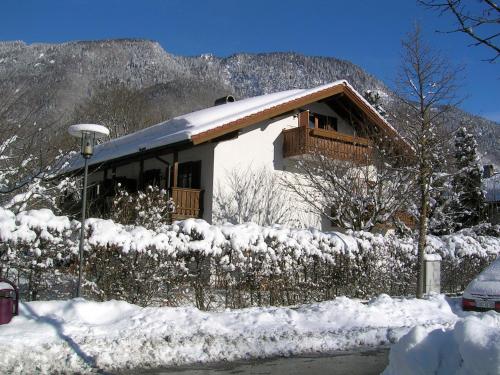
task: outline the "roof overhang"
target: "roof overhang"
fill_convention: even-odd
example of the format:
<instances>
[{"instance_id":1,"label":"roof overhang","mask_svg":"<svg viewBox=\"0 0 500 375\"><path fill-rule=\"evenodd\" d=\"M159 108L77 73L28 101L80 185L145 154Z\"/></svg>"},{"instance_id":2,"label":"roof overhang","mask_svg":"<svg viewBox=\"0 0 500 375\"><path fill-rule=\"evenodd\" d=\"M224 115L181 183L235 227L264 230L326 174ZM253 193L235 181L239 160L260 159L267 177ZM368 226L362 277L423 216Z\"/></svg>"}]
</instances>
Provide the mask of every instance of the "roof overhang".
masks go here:
<instances>
[{"instance_id":1,"label":"roof overhang","mask_svg":"<svg viewBox=\"0 0 500 375\"><path fill-rule=\"evenodd\" d=\"M245 117L227 123L206 131L191 136L192 144L197 145L209 141L224 135L281 115L312 103L323 100L336 95L343 94L347 96L367 117L374 124L387 135L403 143L408 146L395 129L346 81L340 81L338 84L310 94L263 110Z\"/></svg>"}]
</instances>

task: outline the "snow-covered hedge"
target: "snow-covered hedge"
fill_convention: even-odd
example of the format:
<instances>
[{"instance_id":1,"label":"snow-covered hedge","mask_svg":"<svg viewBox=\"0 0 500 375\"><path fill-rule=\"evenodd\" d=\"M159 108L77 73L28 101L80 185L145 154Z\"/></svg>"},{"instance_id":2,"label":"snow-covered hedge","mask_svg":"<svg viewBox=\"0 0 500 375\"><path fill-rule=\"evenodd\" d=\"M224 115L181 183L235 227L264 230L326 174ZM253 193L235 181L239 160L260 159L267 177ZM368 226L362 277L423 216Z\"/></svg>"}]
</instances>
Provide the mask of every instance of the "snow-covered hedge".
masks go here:
<instances>
[{"instance_id":1,"label":"snow-covered hedge","mask_svg":"<svg viewBox=\"0 0 500 375\"><path fill-rule=\"evenodd\" d=\"M241 307L253 305L285 305L329 299L337 295L365 297L386 293L394 295L412 294L415 282L416 251L412 240L363 232L346 234L294 229L279 226L262 227L255 224L225 225L210 225L204 221L191 219L153 230L138 226L128 226L101 219L88 219L87 224L87 242L85 258L86 293L102 300L117 298L140 304L179 304L190 302L203 309L218 307ZM4 208L0 212L0 255L2 276L15 274L26 289L25 298L35 299L45 291L69 292L74 288L65 284L76 271L79 223L65 217L55 216L50 210L32 210L15 215ZM447 267L444 271L444 288L453 289L468 282L472 273L476 273L500 252L500 238L470 232L441 237L431 237L428 251L441 254ZM458 271L464 264L469 271L462 278Z\"/></svg>"},{"instance_id":2,"label":"snow-covered hedge","mask_svg":"<svg viewBox=\"0 0 500 375\"><path fill-rule=\"evenodd\" d=\"M500 225L493 226L489 224L483 224L475 227L462 230L454 234L441 236L442 237L429 236L427 243L427 253L439 253L442 258L441 270L442 274L441 284L444 292L459 292L464 290L467 285L478 273L478 271L483 269L495 258L500 254Z\"/></svg>"}]
</instances>

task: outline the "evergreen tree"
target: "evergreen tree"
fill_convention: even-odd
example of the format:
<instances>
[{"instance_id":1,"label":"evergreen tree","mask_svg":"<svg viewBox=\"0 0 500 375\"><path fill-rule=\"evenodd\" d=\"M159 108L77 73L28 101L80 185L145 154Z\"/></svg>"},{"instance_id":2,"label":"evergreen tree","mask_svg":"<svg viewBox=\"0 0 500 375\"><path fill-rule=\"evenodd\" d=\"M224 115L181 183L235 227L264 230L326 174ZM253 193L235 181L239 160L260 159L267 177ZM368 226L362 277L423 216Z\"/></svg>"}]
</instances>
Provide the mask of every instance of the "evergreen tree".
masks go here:
<instances>
[{"instance_id":1,"label":"evergreen tree","mask_svg":"<svg viewBox=\"0 0 500 375\"><path fill-rule=\"evenodd\" d=\"M379 91L375 90L365 90L363 97L377 110L381 116L387 119L388 115L386 111L381 104L382 101L381 96Z\"/></svg>"},{"instance_id":2,"label":"evergreen tree","mask_svg":"<svg viewBox=\"0 0 500 375\"><path fill-rule=\"evenodd\" d=\"M482 188L481 175L481 170L479 164L479 158L477 152L477 143L474 136L467 131L465 127L461 127L456 133L455 140L455 153L457 172L453 180L453 186L454 202L453 207L456 229L473 226L481 222L484 216L485 198Z\"/></svg>"},{"instance_id":3,"label":"evergreen tree","mask_svg":"<svg viewBox=\"0 0 500 375\"><path fill-rule=\"evenodd\" d=\"M454 208L456 205L456 194L454 193L452 184L453 180L449 173L440 173L442 174L434 179L434 184L430 199L429 230L430 233L434 235L444 235L449 234L455 231L457 226L455 220Z\"/></svg>"}]
</instances>

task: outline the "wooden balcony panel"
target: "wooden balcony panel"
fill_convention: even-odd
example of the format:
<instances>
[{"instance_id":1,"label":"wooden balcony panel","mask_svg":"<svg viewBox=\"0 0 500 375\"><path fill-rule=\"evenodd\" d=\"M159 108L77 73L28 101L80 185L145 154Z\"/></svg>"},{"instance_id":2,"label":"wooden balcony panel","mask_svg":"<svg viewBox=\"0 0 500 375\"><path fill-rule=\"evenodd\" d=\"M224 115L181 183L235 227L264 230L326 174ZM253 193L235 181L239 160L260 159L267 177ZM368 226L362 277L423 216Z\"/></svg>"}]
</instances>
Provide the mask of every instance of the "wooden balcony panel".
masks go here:
<instances>
[{"instance_id":1,"label":"wooden balcony panel","mask_svg":"<svg viewBox=\"0 0 500 375\"><path fill-rule=\"evenodd\" d=\"M403 223L408 227L414 230L416 226L416 222L414 217L407 212L406 211L398 210L400 211L396 211L394 217L399 220Z\"/></svg>"},{"instance_id":2,"label":"wooden balcony panel","mask_svg":"<svg viewBox=\"0 0 500 375\"><path fill-rule=\"evenodd\" d=\"M364 146L372 146L372 141L366 138L359 137L346 134L335 131L315 128L313 129L309 129L310 136L321 137L328 139L331 139L342 142Z\"/></svg>"},{"instance_id":3,"label":"wooden balcony panel","mask_svg":"<svg viewBox=\"0 0 500 375\"><path fill-rule=\"evenodd\" d=\"M171 188L172 199L174 200L176 207L176 211L172 216L174 220L181 220L189 218L202 218L202 206L203 190L198 189L180 188Z\"/></svg>"},{"instance_id":4,"label":"wooden balcony panel","mask_svg":"<svg viewBox=\"0 0 500 375\"><path fill-rule=\"evenodd\" d=\"M343 134L338 132L321 129L313 129L302 127L283 130L283 155L285 158L307 154L322 154L337 160L364 161L370 158L372 150L372 143L369 139Z\"/></svg>"}]
</instances>

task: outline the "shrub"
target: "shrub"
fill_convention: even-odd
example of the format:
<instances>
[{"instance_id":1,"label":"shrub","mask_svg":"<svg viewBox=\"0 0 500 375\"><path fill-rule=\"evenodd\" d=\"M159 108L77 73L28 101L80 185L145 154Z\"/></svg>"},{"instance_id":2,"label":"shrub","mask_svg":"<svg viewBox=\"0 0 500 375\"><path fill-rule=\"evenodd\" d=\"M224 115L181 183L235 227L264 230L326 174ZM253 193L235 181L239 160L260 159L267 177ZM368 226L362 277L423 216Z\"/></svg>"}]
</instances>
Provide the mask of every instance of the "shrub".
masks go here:
<instances>
[{"instance_id":1,"label":"shrub","mask_svg":"<svg viewBox=\"0 0 500 375\"><path fill-rule=\"evenodd\" d=\"M338 295L366 298L383 293L394 295L414 294L416 249L413 239L365 232L341 233L294 229L281 226L264 227L249 223L236 225L210 225L204 221L191 219L153 229L132 225L125 225L102 219L87 219L84 273L84 295L101 300L120 299L142 305L173 305L192 304L203 310L225 307L237 308L259 305L291 305L330 299ZM53 214L49 210L29 211L16 215L6 210L0 210L0 255L2 275L16 277L23 287L23 299L39 298L41 289L57 291L51 298L67 298L72 296L73 284L77 269L79 223ZM462 290L469 280L500 253L500 237L483 236L483 227L477 233L471 230L440 237L429 236L427 252L438 252L443 257L442 278L442 290L449 292Z\"/></svg>"}]
</instances>

